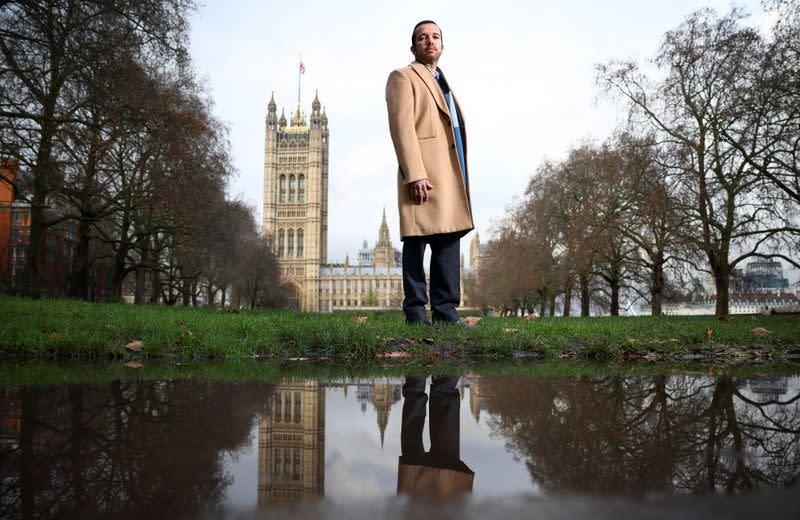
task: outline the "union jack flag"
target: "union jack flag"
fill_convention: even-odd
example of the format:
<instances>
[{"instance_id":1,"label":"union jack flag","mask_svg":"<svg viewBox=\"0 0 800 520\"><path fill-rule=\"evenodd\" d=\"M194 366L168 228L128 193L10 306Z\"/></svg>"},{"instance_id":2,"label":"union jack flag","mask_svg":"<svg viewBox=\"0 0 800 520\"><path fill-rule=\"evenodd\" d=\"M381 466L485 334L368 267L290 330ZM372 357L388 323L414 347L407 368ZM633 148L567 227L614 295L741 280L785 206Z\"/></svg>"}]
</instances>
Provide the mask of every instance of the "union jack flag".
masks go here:
<instances>
[{"instance_id":1,"label":"union jack flag","mask_svg":"<svg viewBox=\"0 0 800 520\"><path fill-rule=\"evenodd\" d=\"M305 67L302 61L301 61L299 66L299 70L301 74L304 74L305 70Z\"/></svg>"}]
</instances>

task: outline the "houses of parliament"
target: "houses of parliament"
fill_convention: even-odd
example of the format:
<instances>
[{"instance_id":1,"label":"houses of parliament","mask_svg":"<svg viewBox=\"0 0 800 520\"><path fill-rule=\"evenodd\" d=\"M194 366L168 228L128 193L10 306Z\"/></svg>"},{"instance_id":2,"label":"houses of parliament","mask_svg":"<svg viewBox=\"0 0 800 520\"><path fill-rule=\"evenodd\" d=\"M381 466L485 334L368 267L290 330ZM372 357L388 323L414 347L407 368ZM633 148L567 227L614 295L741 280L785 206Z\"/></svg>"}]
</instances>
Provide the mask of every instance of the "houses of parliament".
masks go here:
<instances>
[{"instance_id":1,"label":"houses of parliament","mask_svg":"<svg viewBox=\"0 0 800 520\"><path fill-rule=\"evenodd\" d=\"M392 244L384 210L382 222L378 225L378 238L374 247L369 248L366 239L352 264L348 256L343 263L328 263L327 252L328 229L329 131L327 116L316 94L308 118L299 103L288 121L283 110L279 117L273 93L267 107L264 155L263 228L265 234L272 237L279 263L282 281L291 288L293 306L303 311L318 312L352 309L400 309L403 300L401 254ZM476 232L471 249L471 258L480 248ZM477 259L470 258L473 268ZM464 273L462 256L462 281Z\"/></svg>"}]
</instances>

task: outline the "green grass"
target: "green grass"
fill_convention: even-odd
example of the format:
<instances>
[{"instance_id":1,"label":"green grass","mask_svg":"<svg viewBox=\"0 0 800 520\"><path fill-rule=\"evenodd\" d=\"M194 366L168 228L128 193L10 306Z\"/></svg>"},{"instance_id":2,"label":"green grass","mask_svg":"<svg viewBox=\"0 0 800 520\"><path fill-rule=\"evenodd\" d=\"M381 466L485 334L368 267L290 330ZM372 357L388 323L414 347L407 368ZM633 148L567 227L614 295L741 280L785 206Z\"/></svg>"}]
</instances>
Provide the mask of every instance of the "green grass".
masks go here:
<instances>
[{"instance_id":1,"label":"green grass","mask_svg":"<svg viewBox=\"0 0 800 520\"><path fill-rule=\"evenodd\" d=\"M427 361L435 353L438 358L509 359L520 356L616 359L682 359L688 356L722 362L773 358L800 351L800 317L792 315L758 316L736 316L724 322L711 317L663 317L547 318L528 321L515 318L485 318L469 329L447 326L430 328L405 326L400 312L368 314L366 323L358 324L351 313L314 314L285 311L240 311L117 304L94 304L70 300L31 300L0 295L0 352L6 359L53 359L79 361L114 359L169 360L271 358L284 359L300 356L324 356L346 361L367 360L382 352L402 350ZM137 339L144 345L140 352L129 352L124 346ZM757 326L771 331L768 335L758 336L752 331Z\"/></svg>"}]
</instances>

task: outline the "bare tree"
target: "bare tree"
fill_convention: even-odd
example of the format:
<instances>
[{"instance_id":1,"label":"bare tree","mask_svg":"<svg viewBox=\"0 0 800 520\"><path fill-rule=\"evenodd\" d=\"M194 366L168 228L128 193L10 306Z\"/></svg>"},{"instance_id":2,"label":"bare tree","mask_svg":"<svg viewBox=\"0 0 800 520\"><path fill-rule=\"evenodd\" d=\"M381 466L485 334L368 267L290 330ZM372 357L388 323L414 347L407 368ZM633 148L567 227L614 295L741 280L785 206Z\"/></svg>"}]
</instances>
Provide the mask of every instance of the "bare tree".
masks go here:
<instances>
[{"instance_id":1,"label":"bare tree","mask_svg":"<svg viewBox=\"0 0 800 520\"><path fill-rule=\"evenodd\" d=\"M612 62L598 67L600 83L610 92L618 93L630 102L633 116L642 115L644 120L673 151L671 169L681 178L677 190L692 202L686 208L700 232L691 234L705 255L716 286L716 314L728 314L730 273L737 264L753 256L776 256L764 249L779 246L790 230L772 201L763 196L766 185L764 179L732 142L731 136L748 149L756 146L761 131L758 125L750 122L754 116L742 101L753 87L765 48L762 40L755 30L741 26L742 14L735 10L722 18L710 9L692 13L677 29L667 32L654 64L667 75L655 85L650 85L647 77L634 62Z\"/></svg>"}]
</instances>

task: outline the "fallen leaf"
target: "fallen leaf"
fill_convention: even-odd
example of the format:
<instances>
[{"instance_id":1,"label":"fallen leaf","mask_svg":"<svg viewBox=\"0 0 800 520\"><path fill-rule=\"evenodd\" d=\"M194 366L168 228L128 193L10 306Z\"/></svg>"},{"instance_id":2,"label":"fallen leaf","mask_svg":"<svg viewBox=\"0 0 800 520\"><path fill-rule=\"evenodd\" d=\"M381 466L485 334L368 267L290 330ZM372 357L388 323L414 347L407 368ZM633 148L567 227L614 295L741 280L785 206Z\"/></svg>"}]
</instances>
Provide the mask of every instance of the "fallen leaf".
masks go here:
<instances>
[{"instance_id":1,"label":"fallen leaf","mask_svg":"<svg viewBox=\"0 0 800 520\"><path fill-rule=\"evenodd\" d=\"M713 333L713 329L707 329L705 332L704 336L708 339L712 337Z\"/></svg>"},{"instance_id":2,"label":"fallen leaf","mask_svg":"<svg viewBox=\"0 0 800 520\"><path fill-rule=\"evenodd\" d=\"M634 338L629 338L628 340L629 344L634 345L634 344L638 344L640 342L638 339Z\"/></svg>"},{"instance_id":3,"label":"fallen leaf","mask_svg":"<svg viewBox=\"0 0 800 520\"><path fill-rule=\"evenodd\" d=\"M356 323L360 325L364 324L367 320L367 316L354 316L353 319Z\"/></svg>"},{"instance_id":4,"label":"fallen leaf","mask_svg":"<svg viewBox=\"0 0 800 520\"><path fill-rule=\"evenodd\" d=\"M134 369L138 369L142 367L143 366L141 362L135 361L130 361L125 364L126 367Z\"/></svg>"},{"instance_id":5,"label":"fallen leaf","mask_svg":"<svg viewBox=\"0 0 800 520\"><path fill-rule=\"evenodd\" d=\"M471 316L463 319L463 321L467 326L471 327L477 325L477 323L483 318Z\"/></svg>"},{"instance_id":6,"label":"fallen leaf","mask_svg":"<svg viewBox=\"0 0 800 520\"><path fill-rule=\"evenodd\" d=\"M756 327L751 330L752 333L758 336L767 336L772 334L772 331L762 327Z\"/></svg>"},{"instance_id":7,"label":"fallen leaf","mask_svg":"<svg viewBox=\"0 0 800 520\"><path fill-rule=\"evenodd\" d=\"M730 318L724 315L722 315L718 317L719 321L726 322L730 321Z\"/></svg>"},{"instance_id":8,"label":"fallen leaf","mask_svg":"<svg viewBox=\"0 0 800 520\"><path fill-rule=\"evenodd\" d=\"M128 343L125 347L125 348L131 351L137 352L140 351L143 347L143 343L139 340L135 340Z\"/></svg>"},{"instance_id":9,"label":"fallen leaf","mask_svg":"<svg viewBox=\"0 0 800 520\"><path fill-rule=\"evenodd\" d=\"M388 338L383 338L383 341L386 343L390 343L395 342L395 339L391 337L386 337Z\"/></svg>"},{"instance_id":10,"label":"fallen leaf","mask_svg":"<svg viewBox=\"0 0 800 520\"><path fill-rule=\"evenodd\" d=\"M667 341L670 343L679 343L679 340L675 338L671 338Z\"/></svg>"},{"instance_id":11,"label":"fallen leaf","mask_svg":"<svg viewBox=\"0 0 800 520\"><path fill-rule=\"evenodd\" d=\"M387 352L379 353L374 356L377 358L404 358L413 357L410 353L398 351L393 351L391 352Z\"/></svg>"},{"instance_id":12,"label":"fallen leaf","mask_svg":"<svg viewBox=\"0 0 800 520\"><path fill-rule=\"evenodd\" d=\"M423 342L427 344L432 345L434 344L434 339L432 338L425 338L424 337Z\"/></svg>"},{"instance_id":13,"label":"fallen leaf","mask_svg":"<svg viewBox=\"0 0 800 520\"><path fill-rule=\"evenodd\" d=\"M183 319L176 319L175 323L180 326L184 326L186 325L186 321Z\"/></svg>"},{"instance_id":14,"label":"fallen leaf","mask_svg":"<svg viewBox=\"0 0 800 520\"><path fill-rule=\"evenodd\" d=\"M748 318L752 321L757 321L758 318L756 316L752 316L752 315Z\"/></svg>"},{"instance_id":15,"label":"fallen leaf","mask_svg":"<svg viewBox=\"0 0 800 520\"><path fill-rule=\"evenodd\" d=\"M59 339L60 335L58 333L52 332L47 334L47 339L51 340L55 340Z\"/></svg>"},{"instance_id":16,"label":"fallen leaf","mask_svg":"<svg viewBox=\"0 0 800 520\"><path fill-rule=\"evenodd\" d=\"M527 315L522 318L522 319L527 321L530 320L534 320L538 318L536 315Z\"/></svg>"},{"instance_id":17,"label":"fallen leaf","mask_svg":"<svg viewBox=\"0 0 800 520\"><path fill-rule=\"evenodd\" d=\"M510 328L505 328L502 330L506 333L514 333L518 332L518 329Z\"/></svg>"}]
</instances>

